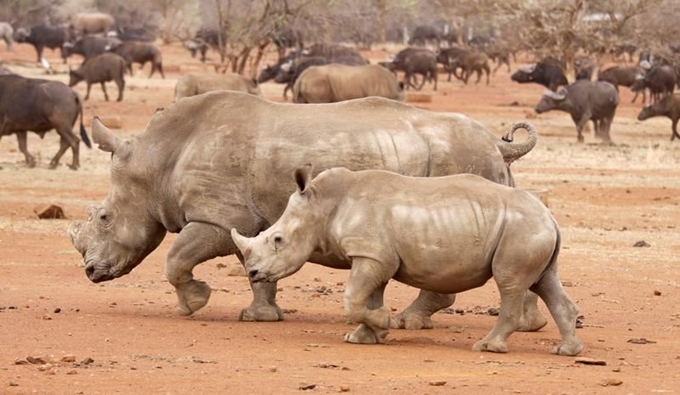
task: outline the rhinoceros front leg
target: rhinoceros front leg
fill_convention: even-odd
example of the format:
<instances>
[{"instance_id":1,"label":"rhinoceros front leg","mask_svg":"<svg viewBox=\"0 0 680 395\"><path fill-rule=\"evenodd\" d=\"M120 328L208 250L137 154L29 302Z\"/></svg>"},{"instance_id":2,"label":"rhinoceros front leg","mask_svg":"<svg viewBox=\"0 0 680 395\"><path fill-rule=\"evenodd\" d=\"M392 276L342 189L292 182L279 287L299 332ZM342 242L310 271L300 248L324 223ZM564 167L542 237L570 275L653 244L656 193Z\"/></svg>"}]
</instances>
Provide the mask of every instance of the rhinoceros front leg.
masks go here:
<instances>
[{"instance_id":1,"label":"rhinoceros front leg","mask_svg":"<svg viewBox=\"0 0 680 395\"><path fill-rule=\"evenodd\" d=\"M369 258L354 258L350 276L344 297L345 309L349 320L360 325L355 331L346 335L344 339L348 343L371 344L379 343L387 336L390 326L390 311L380 303L376 303L376 292L384 288L397 269L396 264L394 268Z\"/></svg>"},{"instance_id":2,"label":"rhinoceros front leg","mask_svg":"<svg viewBox=\"0 0 680 395\"><path fill-rule=\"evenodd\" d=\"M392 329L429 329L433 328L433 324L431 318L433 314L442 309L450 306L454 303L456 294L442 294L424 290L421 290L417 298L402 312L394 316L390 324Z\"/></svg>"},{"instance_id":3,"label":"rhinoceros front leg","mask_svg":"<svg viewBox=\"0 0 680 395\"><path fill-rule=\"evenodd\" d=\"M239 316L239 321L280 321L284 319L283 312L276 303L277 283L254 283L250 283L254 298L250 306L242 310ZM238 258L243 261L241 257Z\"/></svg>"},{"instance_id":4,"label":"rhinoceros front leg","mask_svg":"<svg viewBox=\"0 0 680 395\"><path fill-rule=\"evenodd\" d=\"M226 241L231 239L229 233L221 228L210 224L193 222L183 228L169 251L166 264L166 276L169 281L176 289L178 300L178 312L182 315L191 315L206 305L210 296L211 290L207 283L193 279L192 271L195 266L210 259L220 256L227 255L229 245Z\"/></svg>"}]
</instances>

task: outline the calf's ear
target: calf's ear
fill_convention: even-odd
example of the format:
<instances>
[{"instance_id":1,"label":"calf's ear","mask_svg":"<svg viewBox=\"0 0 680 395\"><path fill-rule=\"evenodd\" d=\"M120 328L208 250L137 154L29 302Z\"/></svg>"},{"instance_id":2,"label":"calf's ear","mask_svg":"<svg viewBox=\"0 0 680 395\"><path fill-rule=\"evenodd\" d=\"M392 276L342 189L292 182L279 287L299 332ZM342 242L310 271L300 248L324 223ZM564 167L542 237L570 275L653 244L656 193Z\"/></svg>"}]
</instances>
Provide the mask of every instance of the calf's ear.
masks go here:
<instances>
[{"instance_id":1,"label":"calf's ear","mask_svg":"<svg viewBox=\"0 0 680 395\"><path fill-rule=\"evenodd\" d=\"M299 168L294 171L294 177L299 193L303 196L307 191L311 183L312 177L312 165L308 163L302 167Z\"/></svg>"},{"instance_id":2,"label":"calf's ear","mask_svg":"<svg viewBox=\"0 0 680 395\"><path fill-rule=\"evenodd\" d=\"M98 145L100 150L107 152L115 153L123 145L123 141L107 128L102 123L98 117L95 117L92 124L92 133L93 141Z\"/></svg>"}]
</instances>

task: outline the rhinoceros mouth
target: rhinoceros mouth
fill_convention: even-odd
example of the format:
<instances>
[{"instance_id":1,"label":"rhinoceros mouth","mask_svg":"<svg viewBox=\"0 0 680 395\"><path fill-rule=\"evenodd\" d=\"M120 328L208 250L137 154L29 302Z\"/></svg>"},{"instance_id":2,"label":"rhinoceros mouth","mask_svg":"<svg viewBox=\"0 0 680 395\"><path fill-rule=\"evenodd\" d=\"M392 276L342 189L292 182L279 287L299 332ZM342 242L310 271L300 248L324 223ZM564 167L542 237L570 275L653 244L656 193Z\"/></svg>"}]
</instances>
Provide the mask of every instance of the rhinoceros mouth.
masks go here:
<instances>
[{"instance_id":1,"label":"rhinoceros mouth","mask_svg":"<svg viewBox=\"0 0 680 395\"><path fill-rule=\"evenodd\" d=\"M110 266L106 263L101 263L97 264L93 263L87 263L85 270L88 279L94 283L98 283L112 280L119 277L111 273Z\"/></svg>"}]
</instances>

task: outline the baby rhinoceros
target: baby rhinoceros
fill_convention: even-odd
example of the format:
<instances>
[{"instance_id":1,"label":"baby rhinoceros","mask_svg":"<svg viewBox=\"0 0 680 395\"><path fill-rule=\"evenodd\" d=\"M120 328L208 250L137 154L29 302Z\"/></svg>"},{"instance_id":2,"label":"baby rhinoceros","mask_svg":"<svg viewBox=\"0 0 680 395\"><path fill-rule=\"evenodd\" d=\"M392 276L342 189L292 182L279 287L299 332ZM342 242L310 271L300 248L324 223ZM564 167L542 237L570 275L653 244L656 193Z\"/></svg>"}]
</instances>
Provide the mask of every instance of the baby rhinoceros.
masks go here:
<instances>
[{"instance_id":1,"label":"baby rhinoceros","mask_svg":"<svg viewBox=\"0 0 680 395\"><path fill-rule=\"evenodd\" d=\"M344 295L345 311L351 321L360 324L355 331L345 336L345 341L352 343L378 343L385 338L390 327L390 314L387 308L374 306L372 295L383 290L390 279L423 289L441 293L457 293L482 286L493 276L497 284L501 299L498 321L491 332L472 347L478 351L507 352L506 339L519 328L525 291L531 289L544 300L557 324L563 341L552 352L561 355L577 355L583 347L575 332L578 309L565 293L558 278L557 261L560 244L559 228L551 213L538 199L528 192L500 185L470 174L428 178L409 177L382 170L351 171L344 168L334 168L324 171L312 180L311 165L296 169L294 174L297 190L290 198L284 213L277 222L254 238L243 237L233 228L231 232L232 238L244 256L247 274L253 282L272 282L296 273L313 252L346 257L351 263L351 273Z\"/></svg>"}]
</instances>

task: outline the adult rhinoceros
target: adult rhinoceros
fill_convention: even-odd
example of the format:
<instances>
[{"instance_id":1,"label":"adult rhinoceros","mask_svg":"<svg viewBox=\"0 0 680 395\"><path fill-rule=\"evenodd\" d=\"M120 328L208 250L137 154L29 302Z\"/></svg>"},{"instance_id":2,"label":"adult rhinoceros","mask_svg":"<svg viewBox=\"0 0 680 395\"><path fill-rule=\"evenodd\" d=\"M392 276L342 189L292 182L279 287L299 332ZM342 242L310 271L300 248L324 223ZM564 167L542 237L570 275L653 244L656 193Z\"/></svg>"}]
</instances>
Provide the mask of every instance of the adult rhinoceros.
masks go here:
<instances>
[{"instance_id":1,"label":"adult rhinoceros","mask_svg":"<svg viewBox=\"0 0 680 395\"><path fill-rule=\"evenodd\" d=\"M153 116L143 133L129 140L121 140L96 119L93 124L93 139L103 151L112 153L111 188L102 205L88 207L89 221L75 221L69 228L70 239L85 260L87 277L94 282L111 280L129 273L160 244L167 232L180 233L167 255L166 276L177 291L179 314L188 315L204 307L210 295L210 286L193 278L192 269L206 260L239 252L230 237L232 227L245 236L254 236L274 223L283 212L294 187L288 178L298 166L313 161L317 171L340 166L354 170L382 169L412 176L436 176L470 172L502 184L513 185L509 164L531 150L536 142L536 131L528 124L516 125L505 139L498 139L477 122L459 114L432 113L391 100L373 97L333 104L296 105L275 103L244 93L229 91L218 91L181 100ZM430 315L454 302L454 296L423 291L416 300L396 321L402 327L412 328L431 327ZM252 304L240 313L240 320L279 321L283 316L275 301L276 283L251 284L255 296ZM539 329L547 322L536 308L536 298L535 294L523 329ZM336 268L349 268L349 261L337 256L313 256L313 262ZM512 132L519 127L526 127L530 136L524 143L512 143ZM375 296L382 306L382 293Z\"/></svg>"}]
</instances>

